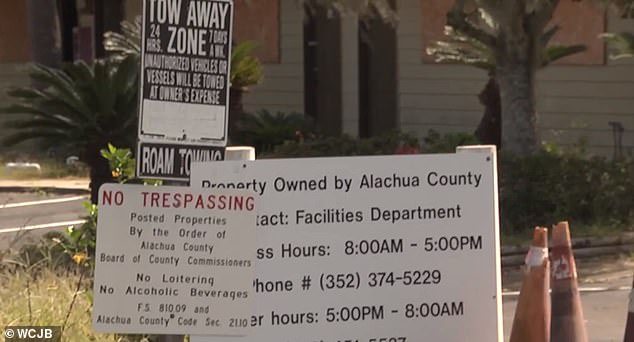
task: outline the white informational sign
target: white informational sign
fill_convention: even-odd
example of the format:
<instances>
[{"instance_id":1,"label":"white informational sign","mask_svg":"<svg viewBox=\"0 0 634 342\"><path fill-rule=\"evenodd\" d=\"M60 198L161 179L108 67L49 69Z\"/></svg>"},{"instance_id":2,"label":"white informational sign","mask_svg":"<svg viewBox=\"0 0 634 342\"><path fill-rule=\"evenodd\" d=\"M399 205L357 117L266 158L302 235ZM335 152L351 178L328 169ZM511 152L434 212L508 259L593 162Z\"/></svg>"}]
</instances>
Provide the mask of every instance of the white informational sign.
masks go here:
<instances>
[{"instance_id":1,"label":"white informational sign","mask_svg":"<svg viewBox=\"0 0 634 342\"><path fill-rule=\"evenodd\" d=\"M213 189L196 190L186 187L126 185L110 184L100 187L99 204L94 291L93 326L99 332L166 334L244 335L253 309L254 291L252 287L255 257L255 196L249 192Z\"/></svg>"},{"instance_id":2,"label":"white informational sign","mask_svg":"<svg viewBox=\"0 0 634 342\"><path fill-rule=\"evenodd\" d=\"M438 341L449 342L481 342L502 341L501 289L495 148L476 147L454 154L266 160L192 164L191 186L216 189L235 188L249 190L260 196L257 221L257 250L256 275L252 285L255 293L255 310L249 321L249 337L237 338L193 336L191 342L303 342L307 341L402 342Z\"/></svg>"},{"instance_id":3,"label":"white informational sign","mask_svg":"<svg viewBox=\"0 0 634 342\"><path fill-rule=\"evenodd\" d=\"M143 26L141 63L142 67L139 126L139 139L146 142L161 143L174 143L178 141L226 147L227 134L230 79L230 69L233 15L233 2L229 0L143 0Z\"/></svg>"}]
</instances>

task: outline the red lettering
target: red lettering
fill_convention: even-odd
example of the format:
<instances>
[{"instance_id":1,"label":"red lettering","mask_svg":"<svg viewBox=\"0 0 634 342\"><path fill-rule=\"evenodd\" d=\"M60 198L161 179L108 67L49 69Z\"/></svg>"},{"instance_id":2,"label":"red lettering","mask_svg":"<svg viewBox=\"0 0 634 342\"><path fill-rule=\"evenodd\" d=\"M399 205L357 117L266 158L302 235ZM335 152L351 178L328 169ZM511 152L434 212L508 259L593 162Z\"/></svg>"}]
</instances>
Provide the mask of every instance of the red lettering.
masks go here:
<instances>
[{"instance_id":1,"label":"red lettering","mask_svg":"<svg viewBox=\"0 0 634 342\"><path fill-rule=\"evenodd\" d=\"M193 200L193 195L191 194L185 194L184 198L185 196L184 204L183 208L187 208L188 203L191 203Z\"/></svg>"},{"instance_id":2,"label":"red lettering","mask_svg":"<svg viewBox=\"0 0 634 342\"><path fill-rule=\"evenodd\" d=\"M112 191L104 191L102 197L102 205L111 205L113 201ZM114 203L117 207L122 205L124 200L124 196L122 192L118 191L114 193Z\"/></svg>"},{"instance_id":3,"label":"red lettering","mask_svg":"<svg viewBox=\"0 0 634 342\"><path fill-rule=\"evenodd\" d=\"M160 194L158 193L152 193L151 196L151 207L158 207L159 205Z\"/></svg>"},{"instance_id":4,"label":"red lettering","mask_svg":"<svg viewBox=\"0 0 634 342\"><path fill-rule=\"evenodd\" d=\"M175 193L173 197L174 201L173 202L173 206L177 208L180 208L181 204L181 200L182 194L178 193Z\"/></svg>"},{"instance_id":5,"label":"red lettering","mask_svg":"<svg viewBox=\"0 0 634 342\"><path fill-rule=\"evenodd\" d=\"M195 207L197 209L204 209L204 203L202 195L198 195L197 197L197 201Z\"/></svg>"},{"instance_id":6,"label":"red lettering","mask_svg":"<svg viewBox=\"0 0 634 342\"><path fill-rule=\"evenodd\" d=\"M105 204L111 205L112 201L112 192L110 191L103 191L102 194L102 205L107 205Z\"/></svg>"},{"instance_id":7,"label":"red lettering","mask_svg":"<svg viewBox=\"0 0 634 342\"><path fill-rule=\"evenodd\" d=\"M244 197L240 196L241 197L234 197L233 205L233 209L236 210L243 210L243 203Z\"/></svg>"},{"instance_id":8,"label":"red lettering","mask_svg":"<svg viewBox=\"0 0 634 342\"><path fill-rule=\"evenodd\" d=\"M141 192L141 193L143 196L143 206L145 207L147 204L147 195L150 193L143 191L145 192Z\"/></svg>"},{"instance_id":9,"label":"red lettering","mask_svg":"<svg viewBox=\"0 0 634 342\"><path fill-rule=\"evenodd\" d=\"M115 203L117 206L121 206L122 205L124 200L124 196L122 192L121 191L117 191L115 194Z\"/></svg>"},{"instance_id":10,"label":"red lettering","mask_svg":"<svg viewBox=\"0 0 634 342\"><path fill-rule=\"evenodd\" d=\"M163 193L162 203L162 207L167 208L169 208L170 207L169 202L170 197L170 193Z\"/></svg>"}]
</instances>

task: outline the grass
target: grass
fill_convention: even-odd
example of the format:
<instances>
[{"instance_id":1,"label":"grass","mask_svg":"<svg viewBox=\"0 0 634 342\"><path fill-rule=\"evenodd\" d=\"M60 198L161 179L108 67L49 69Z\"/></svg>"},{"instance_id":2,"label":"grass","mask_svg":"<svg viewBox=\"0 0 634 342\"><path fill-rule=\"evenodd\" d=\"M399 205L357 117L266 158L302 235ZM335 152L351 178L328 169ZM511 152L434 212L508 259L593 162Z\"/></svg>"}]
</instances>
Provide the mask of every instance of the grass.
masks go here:
<instances>
[{"instance_id":1,"label":"grass","mask_svg":"<svg viewBox=\"0 0 634 342\"><path fill-rule=\"evenodd\" d=\"M4 271L0 276L0 327L15 325L31 325L64 326L62 341L69 342L101 341L108 342L149 342L156 341L156 337L146 338L140 335L126 335L104 334L95 332L92 327L92 306L90 298L89 280L81 278L77 272L71 272L61 273L45 269L37 272L22 270L11 272ZM81 290L76 293L77 285L81 279ZM72 310L68 311L72 302ZM190 340L186 337L185 341Z\"/></svg>"},{"instance_id":2,"label":"grass","mask_svg":"<svg viewBox=\"0 0 634 342\"><path fill-rule=\"evenodd\" d=\"M26 245L17 250L12 249L0 250L0 327L15 325L32 325L63 326L62 341L69 342L102 341L107 342L156 342L156 336L148 338L141 335L122 335L97 333L92 326L92 272L75 264L59 245L52 240L43 239L38 244ZM53 233L50 237L57 236Z\"/></svg>"},{"instance_id":3,"label":"grass","mask_svg":"<svg viewBox=\"0 0 634 342\"><path fill-rule=\"evenodd\" d=\"M67 272L61 273L46 269L33 272L24 269L13 272L4 271L0 276L0 326L27 325L64 326L62 341L74 342L97 341L119 342L146 341L152 341L139 336L119 336L112 334L103 334L95 332L92 326L92 312L90 280L81 277L78 272ZM81 288L76 292L79 283Z\"/></svg>"},{"instance_id":4,"label":"grass","mask_svg":"<svg viewBox=\"0 0 634 342\"><path fill-rule=\"evenodd\" d=\"M7 170L4 162L0 167L0 179L23 180L38 179L42 178L45 179L56 178L54 179L63 178L83 178L88 177L88 168L79 166L75 167L69 166L62 162L54 160L42 160L37 162L39 163L41 168L39 172L32 169Z\"/></svg>"},{"instance_id":5,"label":"grass","mask_svg":"<svg viewBox=\"0 0 634 342\"><path fill-rule=\"evenodd\" d=\"M91 305L89 297L84 290L80 290L75 298L75 293L80 275L72 273L61 275L49 270L44 270L36 276L27 271L21 270L14 273L4 272L0 277L0 297L2 301L0 308L0 326L17 325L47 325L62 326L68 314L67 323L64 330L62 341L117 341L113 336L98 334L91 328ZM69 308L74 297L73 309L69 312Z\"/></svg>"}]
</instances>

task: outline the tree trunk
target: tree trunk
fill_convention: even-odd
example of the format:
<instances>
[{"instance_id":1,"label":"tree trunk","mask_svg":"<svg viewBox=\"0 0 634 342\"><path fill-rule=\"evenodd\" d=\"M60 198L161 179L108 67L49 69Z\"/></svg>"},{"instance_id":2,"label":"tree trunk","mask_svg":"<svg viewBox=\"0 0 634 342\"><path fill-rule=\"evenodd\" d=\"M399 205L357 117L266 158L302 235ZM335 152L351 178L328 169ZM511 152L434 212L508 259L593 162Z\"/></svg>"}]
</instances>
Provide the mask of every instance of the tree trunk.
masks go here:
<instances>
[{"instance_id":1,"label":"tree trunk","mask_svg":"<svg viewBox=\"0 0 634 342\"><path fill-rule=\"evenodd\" d=\"M123 0L94 0L94 23L95 55L98 58L103 58L105 55L105 50L103 44L103 34L108 31L121 32L120 25L124 18L124 7Z\"/></svg>"},{"instance_id":2,"label":"tree trunk","mask_svg":"<svg viewBox=\"0 0 634 342\"><path fill-rule=\"evenodd\" d=\"M501 134L502 129L501 124L501 110L500 89L495 77L490 76L486 85L478 97L480 102L484 107L484 113L475 133L481 144L496 145L498 149L501 148Z\"/></svg>"},{"instance_id":3,"label":"tree trunk","mask_svg":"<svg viewBox=\"0 0 634 342\"><path fill-rule=\"evenodd\" d=\"M508 151L516 155L523 156L530 154L538 149L538 141L536 124L537 118L535 92L535 79L537 67L537 58L535 42L526 32L519 33L513 32L514 36L509 35L507 39L502 35L496 56L498 63L496 69L496 76L499 83L502 114L502 145L504 151Z\"/></svg>"},{"instance_id":4,"label":"tree trunk","mask_svg":"<svg viewBox=\"0 0 634 342\"><path fill-rule=\"evenodd\" d=\"M236 144L237 134L237 123L241 117L244 111L243 102L243 96L244 90L243 88L231 87L230 90L229 104L228 133L228 137L230 142Z\"/></svg>"},{"instance_id":5,"label":"tree trunk","mask_svg":"<svg viewBox=\"0 0 634 342\"><path fill-rule=\"evenodd\" d=\"M103 184L114 182L108 161L100 154L100 148L93 148L88 150L82 155L84 156L83 160L87 163L90 168L90 179L91 201L94 205L98 203L99 193L99 189Z\"/></svg>"}]
</instances>

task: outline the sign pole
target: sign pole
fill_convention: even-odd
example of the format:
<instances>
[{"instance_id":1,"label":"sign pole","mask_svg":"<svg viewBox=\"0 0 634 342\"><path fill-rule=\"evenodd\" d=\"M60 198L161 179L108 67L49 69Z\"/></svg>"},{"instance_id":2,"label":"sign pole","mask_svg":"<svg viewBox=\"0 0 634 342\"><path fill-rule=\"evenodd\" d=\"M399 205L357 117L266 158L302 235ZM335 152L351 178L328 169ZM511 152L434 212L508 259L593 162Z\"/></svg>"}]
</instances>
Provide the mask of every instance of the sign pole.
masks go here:
<instances>
[{"instance_id":1,"label":"sign pole","mask_svg":"<svg viewBox=\"0 0 634 342\"><path fill-rule=\"evenodd\" d=\"M157 342L184 342L184 337L186 336L180 335L160 335L158 338ZM185 181L164 181L163 183L164 185L181 186L189 186L189 182Z\"/></svg>"},{"instance_id":2,"label":"sign pole","mask_svg":"<svg viewBox=\"0 0 634 342\"><path fill-rule=\"evenodd\" d=\"M184 336L180 335L162 335L158 338L158 342L183 342L184 340Z\"/></svg>"}]
</instances>

